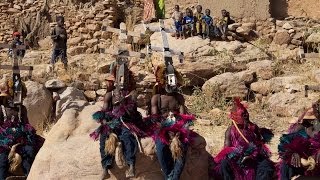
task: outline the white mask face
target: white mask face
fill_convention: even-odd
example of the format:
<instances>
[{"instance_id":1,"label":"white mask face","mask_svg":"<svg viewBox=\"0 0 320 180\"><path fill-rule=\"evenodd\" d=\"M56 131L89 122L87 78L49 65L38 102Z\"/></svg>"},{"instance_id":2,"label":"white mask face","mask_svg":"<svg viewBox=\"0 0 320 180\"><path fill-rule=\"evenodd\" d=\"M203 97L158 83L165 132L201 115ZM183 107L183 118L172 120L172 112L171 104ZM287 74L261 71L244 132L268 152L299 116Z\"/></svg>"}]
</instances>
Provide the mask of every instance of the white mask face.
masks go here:
<instances>
[{"instance_id":1,"label":"white mask face","mask_svg":"<svg viewBox=\"0 0 320 180\"><path fill-rule=\"evenodd\" d=\"M169 74L168 73L167 78L168 85L172 86L176 86L176 78L175 74Z\"/></svg>"}]
</instances>

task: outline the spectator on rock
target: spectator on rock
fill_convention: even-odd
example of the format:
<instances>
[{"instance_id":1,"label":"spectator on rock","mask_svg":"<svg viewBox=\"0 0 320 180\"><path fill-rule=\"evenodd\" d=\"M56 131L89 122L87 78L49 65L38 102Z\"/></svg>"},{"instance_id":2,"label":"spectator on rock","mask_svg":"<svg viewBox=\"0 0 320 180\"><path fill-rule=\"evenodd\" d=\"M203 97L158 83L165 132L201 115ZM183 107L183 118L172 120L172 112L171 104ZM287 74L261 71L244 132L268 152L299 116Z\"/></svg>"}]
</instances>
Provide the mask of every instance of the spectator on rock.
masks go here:
<instances>
[{"instance_id":1,"label":"spectator on rock","mask_svg":"<svg viewBox=\"0 0 320 180\"><path fill-rule=\"evenodd\" d=\"M210 33L211 35L212 30L214 27L213 23L213 19L210 15L210 10L208 9L205 10L205 14L202 18L202 21L204 26L203 27L204 31L203 32L203 39L208 38L210 38Z\"/></svg>"},{"instance_id":2,"label":"spectator on rock","mask_svg":"<svg viewBox=\"0 0 320 180\"><path fill-rule=\"evenodd\" d=\"M188 34L188 36L193 36L194 30L194 17L191 9L189 8L187 8L186 11L186 16L184 16L183 21L183 32L184 38L186 38L186 34Z\"/></svg>"},{"instance_id":3,"label":"spectator on rock","mask_svg":"<svg viewBox=\"0 0 320 180\"><path fill-rule=\"evenodd\" d=\"M205 25L203 20L202 20L204 16L204 14L202 12L202 7L201 5L197 5L196 10L196 12L194 16L195 20L196 28L196 32L199 37L203 37L202 36L205 32Z\"/></svg>"},{"instance_id":4,"label":"spectator on rock","mask_svg":"<svg viewBox=\"0 0 320 180\"><path fill-rule=\"evenodd\" d=\"M60 57L64 65L64 67L67 71L67 34L66 30L64 26L64 17L60 16L57 16L56 18L57 26L54 27L51 33L51 37L53 41L53 50L52 54L51 63L53 66L57 62L57 58Z\"/></svg>"},{"instance_id":5,"label":"spectator on rock","mask_svg":"<svg viewBox=\"0 0 320 180\"><path fill-rule=\"evenodd\" d=\"M219 21L218 26L219 24L218 28L219 28L222 39L225 40L227 36L228 25L235 23L233 22L235 21L230 18L230 13L224 9L221 11L222 15L222 19Z\"/></svg>"},{"instance_id":6,"label":"spectator on rock","mask_svg":"<svg viewBox=\"0 0 320 180\"><path fill-rule=\"evenodd\" d=\"M175 35L177 39L180 37L182 38L182 28L183 14L180 10L179 5L175 5L175 10L172 15L172 18L174 22L176 32Z\"/></svg>"}]
</instances>

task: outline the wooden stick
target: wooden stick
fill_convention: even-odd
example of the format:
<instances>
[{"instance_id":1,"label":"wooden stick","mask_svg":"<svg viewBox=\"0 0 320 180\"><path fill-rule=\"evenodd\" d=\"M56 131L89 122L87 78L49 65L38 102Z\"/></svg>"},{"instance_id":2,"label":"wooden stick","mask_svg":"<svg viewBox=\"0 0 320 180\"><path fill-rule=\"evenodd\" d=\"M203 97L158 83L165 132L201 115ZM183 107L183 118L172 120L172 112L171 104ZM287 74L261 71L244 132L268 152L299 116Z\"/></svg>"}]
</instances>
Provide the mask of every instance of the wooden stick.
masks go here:
<instances>
[{"instance_id":1,"label":"wooden stick","mask_svg":"<svg viewBox=\"0 0 320 180\"><path fill-rule=\"evenodd\" d=\"M240 130L238 126L234 120L232 120L233 123L240 135L246 142L247 143L249 144L251 142L248 141Z\"/></svg>"}]
</instances>

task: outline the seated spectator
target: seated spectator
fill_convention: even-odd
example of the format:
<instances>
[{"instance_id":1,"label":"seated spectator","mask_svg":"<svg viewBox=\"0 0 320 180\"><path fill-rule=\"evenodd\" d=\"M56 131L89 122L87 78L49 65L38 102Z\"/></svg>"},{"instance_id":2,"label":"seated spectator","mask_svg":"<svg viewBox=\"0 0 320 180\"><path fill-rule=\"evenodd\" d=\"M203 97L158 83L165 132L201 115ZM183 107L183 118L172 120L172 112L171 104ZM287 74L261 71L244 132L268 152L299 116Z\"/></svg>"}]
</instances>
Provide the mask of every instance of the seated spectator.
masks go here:
<instances>
[{"instance_id":1,"label":"seated spectator","mask_svg":"<svg viewBox=\"0 0 320 180\"><path fill-rule=\"evenodd\" d=\"M235 23L233 22L235 21L230 18L230 13L228 11L224 10L221 11L222 15L222 19L219 21L218 26L220 33L221 36L223 40L225 40L227 35L228 25Z\"/></svg>"},{"instance_id":2,"label":"seated spectator","mask_svg":"<svg viewBox=\"0 0 320 180\"><path fill-rule=\"evenodd\" d=\"M204 14L202 12L202 7L201 5L197 5L195 15L194 15L196 27L196 34L200 37L202 37L203 33L204 35L205 29L205 25L203 20L202 20L204 16Z\"/></svg>"},{"instance_id":3,"label":"seated spectator","mask_svg":"<svg viewBox=\"0 0 320 180\"><path fill-rule=\"evenodd\" d=\"M176 31L175 35L177 39L180 37L182 38L182 28L183 14L179 9L179 5L175 5L175 10L172 15L172 19L174 20L174 23Z\"/></svg>"},{"instance_id":4,"label":"seated spectator","mask_svg":"<svg viewBox=\"0 0 320 180\"><path fill-rule=\"evenodd\" d=\"M210 35L214 27L213 24L213 19L210 15L210 10L208 9L205 10L205 14L202 18L203 26L203 39L210 38Z\"/></svg>"},{"instance_id":5,"label":"seated spectator","mask_svg":"<svg viewBox=\"0 0 320 180\"><path fill-rule=\"evenodd\" d=\"M191 9L189 8L187 8L186 11L186 16L184 16L183 21L183 32L184 38L186 38L186 34L188 34L189 38L191 36L193 36L194 28L194 17Z\"/></svg>"}]
</instances>

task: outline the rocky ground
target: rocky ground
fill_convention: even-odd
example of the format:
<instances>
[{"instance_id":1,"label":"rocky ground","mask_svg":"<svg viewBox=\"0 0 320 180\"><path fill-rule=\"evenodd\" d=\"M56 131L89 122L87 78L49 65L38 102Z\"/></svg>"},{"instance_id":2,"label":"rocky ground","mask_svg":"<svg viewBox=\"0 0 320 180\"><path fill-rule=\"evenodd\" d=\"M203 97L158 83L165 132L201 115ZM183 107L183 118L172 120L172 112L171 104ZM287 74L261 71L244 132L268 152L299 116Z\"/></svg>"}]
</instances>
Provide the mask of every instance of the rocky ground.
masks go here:
<instances>
[{"instance_id":1,"label":"rocky ground","mask_svg":"<svg viewBox=\"0 0 320 180\"><path fill-rule=\"evenodd\" d=\"M224 132L231 123L227 116L231 98L237 96L248 102L251 120L260 126L272 129L276 135L270 145L274 161L277 161L277 146L280 135L285 132L291 122L319 96L317 92L310 92L308 97L304 97L304 85L311 85L320 83L319 58L309 58L301 59L297 58L301 39L295 36L303 28L296 28L292 21L288 22L278 22L276 31L272 30L274 36L267 35L247 43L238 41L215 41L203 40L197 37L192 37L185 40L178 40L169 36L168 40L171 48L178 49L185 53L185 62L180 64L175 57L174 65L183 75L185 82L181 92L185 94L188 110L197 115L198 119L193 129L204 138L196 141L189 152L189 158L183 176L187 179L195 178L191 174L205 175L207 171L194 173L192 168L195 164L199 167L207 167L209 162L205 161L209 154L215 155L223 147ZM31 172L29 179L37 179L41 177L46 179L71 177L71 179L96 179L100 174L98 143L90 140L88 134L98 126L91 119L91 114L101 107L101 98L106 91L105 75L114 59L110 56L105 54L87 54L80 45L68 49L69 67L68 71L64 70L60 62L54 72L48 62L50 58L50 38L39 41L41 48L37 50L29 50L22 64L34 66L32 81L27 81L28 95L24 102L29 111L29 118L40 134L46 137L46 142L37 157ZM152 66L162 63L161 54L155 54L143 61L136 59L130 59L130 68L134 73L138 86L138 101L141 108L145 108L150 97L155 78L152 72ZM142 141L144 154L138 163L138 179L156 179L161 177L154 155L154 146L150 140L146 139ZM307 37L309 44L320 44L319 32L312 30ZM151 44L161 46L161 37L159 33L154 33L151 37ZM2 64L10 64L3 52L0 57ZM121 178L122 170L113 171L113 177ZM10 76L10 72L1 70L0 77ZM249 27L249 24L238 26L235 30L241 27ZM145 169L146 164L154 169ZM308 51L318 51L313 47ZM28 73L22 72L24 79ZM299 41L297 45L293 44L295 40ZM142 28L138 25L136 31ZM64 169L57 168L57 164Z\"/></svg>"}]
</instances>

